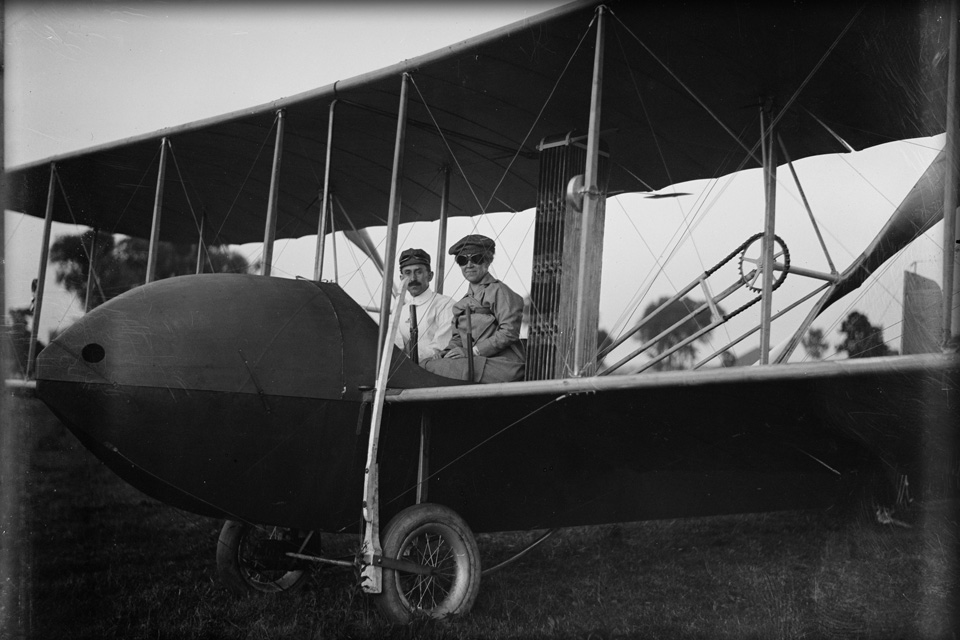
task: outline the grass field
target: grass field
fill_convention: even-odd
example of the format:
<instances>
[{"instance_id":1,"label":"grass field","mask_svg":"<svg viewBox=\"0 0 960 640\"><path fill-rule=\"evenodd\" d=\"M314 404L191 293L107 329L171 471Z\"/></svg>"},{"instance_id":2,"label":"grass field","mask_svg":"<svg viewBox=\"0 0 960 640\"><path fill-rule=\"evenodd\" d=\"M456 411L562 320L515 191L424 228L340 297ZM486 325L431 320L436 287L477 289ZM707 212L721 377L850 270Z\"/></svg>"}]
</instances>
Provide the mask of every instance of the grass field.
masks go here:
<instances>
[{"instance_id":1,"label":"grass field","mask_svg":"<svg viewBox=\"0 0 960 640\"><path fill-rule=\"evenodd\" d=\"M279 596L236 598L217 581L215 550L221 522L172 509L128 487L87 452L35 399L15 399L14 415L24 429L26 476L29 598L22 601L22 626L31 638L299 638L775 638L955 638L957 521L955 512L942 503L929 505L914 527L884 526L831 513L791 512L664 521L565 529L516 563L484 579L472 614L457 620L393 628L383 623L370 599L359 591L351 570L324 570L314 575L304 590ZM511 547L531 538L532 534L480 535L480 552L487 566L507 556Z\"/></svg>"}]
</instances>

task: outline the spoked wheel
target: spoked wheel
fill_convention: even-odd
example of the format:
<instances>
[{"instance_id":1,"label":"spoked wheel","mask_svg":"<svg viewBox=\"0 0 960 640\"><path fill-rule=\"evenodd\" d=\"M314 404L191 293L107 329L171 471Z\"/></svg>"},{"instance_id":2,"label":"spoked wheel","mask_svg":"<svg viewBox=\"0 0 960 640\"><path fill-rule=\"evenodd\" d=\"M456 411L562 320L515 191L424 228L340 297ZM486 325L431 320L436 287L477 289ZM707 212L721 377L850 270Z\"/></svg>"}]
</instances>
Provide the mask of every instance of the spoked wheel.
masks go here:
<instances>
[{"instance_id":1,"label":"spoked wheel","mask_svg":"<svg viewBox=\"0 0 960 640\"><path fill-rule=\"evenodd\" d=\"M297 547L288 530L283 528L255 526L227 519L221 531L217 549L217 566L220 579L232 591L241 595L256 593L275 593L295 590L303 585L309 576L309 571L284 554L288 551L295 551Z\"/></svg>"},{"instance_id":2,"label":"spoked wheel","mask_svg":"<svg viewBox=\"0 0 960 640\"><path fill-rule=\"evenodd\" d=\"M383 568L382 594L376 596L377 604L384 616L392 622L404 624L419 615L432 618L439 618L468 613L478 593L481 573L478 547L472 532L464 520L451 509L438 504L421 504L409 507L395 516L386 527L382 545L383 557L415 563L431 570L428 575Z\"/></svg>"}]
</instances>

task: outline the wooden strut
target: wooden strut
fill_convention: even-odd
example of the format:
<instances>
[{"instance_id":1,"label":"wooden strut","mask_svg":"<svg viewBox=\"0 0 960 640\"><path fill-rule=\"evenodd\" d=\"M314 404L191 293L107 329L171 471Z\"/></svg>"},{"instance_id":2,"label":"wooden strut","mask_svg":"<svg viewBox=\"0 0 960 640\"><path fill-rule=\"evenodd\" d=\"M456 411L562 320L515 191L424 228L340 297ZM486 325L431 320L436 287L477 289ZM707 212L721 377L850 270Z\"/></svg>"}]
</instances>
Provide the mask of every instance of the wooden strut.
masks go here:
<instances>
[{"instance_id":1,"label":"wooden strut","mask_svg":"<svg viewBox=\"0 0 960 640\"><path fill-rule=\"evenodd\" d=\"M943 307L942 311L943 345L945 350L960 351L960 313L955 313L954 309L960 299L960 208L958 204L958 191L960 180L958 168L960 161L960 110L957 93L958 55L958 20L960 20L958 2L954 0L950 5L950 20L946 117L945 158L944 203L943 216L944 220L943 253Z\"/></svg>"},{"instance_id":2,"label":"wooden strut","mask_svg":"<svg viewBox=\"0 0 960 640\"><path fill-rule=\"evenodd\" d=\"M375 558L381 556L379 512L379 481L377 456L382 415L387 382L395 337L398 331L402 307L407 289L407 278L401 278L401 285L395 313L389 323L396 248L396 238L399 221L400 193L407 107L409 76L405 72L402 76L388 216L387 234L378 338L378 351L376 381L366 462L363 495L363 517L365 522L362 546L363 567L361 571L361 588L368 593L382 593L382 568L375 563Z\"/></svg>"},{"instance_id":3,"label":"wooden strut","mask_svg":"<svg viewBox=\"0 0 960 640\"><path fill-rule=\"evenodd\" d=\"M31 379L34 374L34 363L37 352L38 333L41 316L46 270L49 253L49 245L52 223L53 209L57 176L56 163L51 163L48 190L41 249L41 254L36 289L34 295L34 312L26 368L26 378Z\"/></svg>"},{"instance_id":4,"label":"wooden strut","mask_svg":"<svg viewBox=\"0 0 960 640\"><path fill-rule=\"evenodd\" d=\"M155 275L163 197L163 190L165 179L166 158L168 145L168 140L165 136L161 141L161 151L155 197L147 264L145 282L150 283L155 279Z\"/></svg>"},{"instance_id":5,"label":"wooden strut","mask_svg":"<svg viewBox=\"0 0 960 640\"><path fill-rule=\"evenodd\" d=\"M403 277L397 307L385 337L386 342L381 344L381 355L375 389L365 470L365 478L363 492L363 518L365 523L362 547L363 567L361 571L361 588L368 593L380 593L382 589L382 573L375 560L382 555L382 549L380 544L378 452L380 431L388 377L393 350L392 346L398 331L401 313L399 311L405 300L407 279Z\"/></svg>"},{"instance_id":6,"label":"wooden strut","mask_svg":"<svg viewBox=\"0 0 960 640\"><path fill-rule=\"evenodd\" d=\"M766 105L761 105L761 146L764 152L763 157L766 201L762 249L763 257L761 265L763 276L761 305L760 364L769 364L774 259L774 238L776 191L776 173L777 169L774 139L773 120L769 127L766 126L764 116Z\"/></svg>"},{"instance_id":7,"label":"wooden strut","mask_svg":"<svg viewBox=\"0 0 960 640\"><path fill-rule=\"evenodd\" d=\"M597 185L598 171L599 139L600 135L603 58L604 50L604 8L602 4L597 10L597 31L588 132L584 195L579 253L576 304L575 337L573 359L573 372L574 376L585 375L592 375L595 369L594 359L585 357L585 340L595 340L595 336L585 336L587 311L585 302L587 274L586 266L588 253L593 247L591 235L591 223L595 216L600 195Z\"/></svg>"},{"instance_id":8,"label":"wooden strut","mask_svg":"<svg viewBox=\"0 0 960 640\"><path fill-rule=\"evenodd\" d=\"M449 165L444 165L443 170L443 183L441 197L439 220L437 252L435 267L436 274L435 289L437 293L443 294L445 262L448 211L449 197L450 175Z\"/></svg>"},{"instance_id":9,"label":"wooden strut","mask_svg":"<svg viewBox=\"0 0 960 640\"><path fill-rule=\"evenodd\" d=\"M331 196L330 181L331 160L332 156L333 134L336 100L330 103L328 114L328 122L327 141L325 159L324 183L321 195L321 203L316 248L314 271L314 280L319 282L322 278L326 228L326 218L328 207L332 218L332 207L328 204Z\"/></svg>"},{"instance_id":10,"label":"wooden strut","mask_svg":"<svg viewBox=\"0 0 960 640\"><path fill-rule=\"evenodd\" d=\"M399 223L400 193L407 112L409 76L405 72L402 76L400 97L389 203L386 244L385 248L383 280L379 324L378 349L382 348L385 343L392 293L392 284L395 271L395 259L397 236L397 231ZM383 354L378 350L378 363Z\"/></svg>"},{"instance_id":11,"label":"wooden strut","mask_svg":"<svg viewBox=\"0 0 960 640\"><path fill-rule=\"evenodd\" d=\"M204 210L201 214L199 231L198 235L197 258L195 272L197 274L203 273L204 267L204 259L207 253L204 240L204 234L206 214Z\"/></svg>"},{"instance_id":12,"label":"wooden strut","mask_svg":"<svg viewBox=\"0 0 960 640\"><path fill-rule=\"evenodd\" d=\"M429 476L430 472L429 455L431 428L431 414L429 406L425 406L422 411L421 415L420 436L418 454L418 478L416 496L416 504L422 504L428 500Z\"/></svg>"},{"instance_id":13,"label":"wooden strut","mask_svg":"<svg viewBox=\"0 0 960 640\"><path fill-rule=\"evenodd\" d=\"M280 109L277 113L277 128L268 199L268 204L263 243L263 258L262 275L271 276L274 243L276 232L277 208L279 188L279 177L282 155L285 117L284 110Z\"/></svg>"},{"instance_id":14,"label":"wooden strut","mask_svg":"<svg viewBox=\"0 0 960 640\"><path fill-rule=\"evenodd\" d=\"M839 273L834 264L815 218L792 161L781 136L777 134L777 140L785 161L791 173L801 199L819 243L822 251L830 269L830 276L837 276ZM795 267L794 272L798 271Z\"/></svg>"},{"instance_id":15,"label":"wooden strut","mask_svg":"<svg viewBox=\"0 0 960 640\"><path fill-rule=\"evenodd\" d=\"M339 276L337 252L336 231L337 231L333 214L332 201L330 204L329 218L331 241L331 245L333 260L334 278L334 282L339 284Z\"/></svg>"},{"instance_id":16,"label":"wooden strut","mask_svg":"<svg viewBox=\"0 0 960 640\"><path fill-rule=\"evenodd\" d=\"M834 289L834 285L829 283L820 286L804 296L783 308L770 317L774 321L790 312L815 296ZM692 367L695 371L724 351L732 348L748 337L760 330L759 324L726 343L722 348L720 348L701 360ZM792 340L776 357L775 362L782 363L789 357L796 345ZM815 310L813 308L805 321L808 325L814 316Z\"/></svg>"},{"instance_id":17,"label":"wooden strut","mask_svg":"<svg viewBox=\"0 0 960 640\"><path fill-rule=\"evenodd\" d=\"M90 250L88 256L88 275L85 292L84 305L84 313L88 312L90 308L90 302L93 286L97 245L99 233L99 228L95 226L92 230L92 237Z\"/></svg>"}]
</instances>

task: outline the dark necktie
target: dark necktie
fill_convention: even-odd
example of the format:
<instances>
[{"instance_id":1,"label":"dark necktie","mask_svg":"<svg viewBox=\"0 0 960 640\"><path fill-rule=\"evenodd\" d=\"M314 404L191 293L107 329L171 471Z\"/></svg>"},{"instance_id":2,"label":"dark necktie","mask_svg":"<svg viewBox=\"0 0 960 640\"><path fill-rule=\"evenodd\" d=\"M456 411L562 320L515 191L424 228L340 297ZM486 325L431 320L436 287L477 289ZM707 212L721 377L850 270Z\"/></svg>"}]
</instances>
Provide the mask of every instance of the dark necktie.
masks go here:
<instances>
[{"instance_id":1,"label":"dark necktie","mask_svg":"<svg viewBox=\"0 0 960 640\"><path fill-rule=\"evenodd\" d=\"M418 364L418 343L419 333L417 321L417 309L416 305L411 303L410 308L410 333L409 354L414 363Z\"/></svg>"}]
</instances>

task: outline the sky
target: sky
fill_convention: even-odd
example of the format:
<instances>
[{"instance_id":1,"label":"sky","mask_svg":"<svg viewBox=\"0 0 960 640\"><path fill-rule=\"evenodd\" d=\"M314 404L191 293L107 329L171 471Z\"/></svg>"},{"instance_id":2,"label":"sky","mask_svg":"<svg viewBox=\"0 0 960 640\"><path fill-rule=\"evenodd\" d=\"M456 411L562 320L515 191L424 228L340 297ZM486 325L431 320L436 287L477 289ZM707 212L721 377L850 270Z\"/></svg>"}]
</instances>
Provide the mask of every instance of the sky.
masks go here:
<instances>
[{"instance_id":1,"label":"sky","mask_svg":"<svg viewBox=\"0 0 960 640\"><path fill-rule=\"evenodd\" d=\"M529 16L563 3L503 3L433 2L403 5L367 2L310 4L113 2L7 2L5 6L4 149L8 167L268 102L397 63ZM676 187L690 196L655 201L634 194L608 200L600 326L615 333L631 325L647 303L639 301L642 294L665 295L692 280L763 226L761 173L754 171ZM805 159L795 164L836 265L842 270L872 238L942 145L942 137L885 145L854 154ZM940 281L939 224L924 242L888 269L871 298L856 295L821 322L830 343L839 342L838 322L854 306L885 327L886 337L896 339L903 268ZM531 260L533 213L451 220L449 238L476 231L496 237L501 246L492 272L522 294L527 293ZM5 216L6 308L29 305L29 283L39 268L41 219L8 212ZM789 246L795 264L825 271L826 264L789 172L781 171L776 229ZM378 304L377 275L371 267L356 264L352 247L337 243L340 283L363 304ZM277 244L273 274L281 276L312 276L315 237ZM49 269L40 335L70 323L81 312L72 296L56 289ZM399 247L420 246L435 253L437 224L421 223L400 228ZM464 285L456 268L448 272L445 292L453 296ZM678 241L680 229L694 221L701 239ZM333 278L332 245L328 239L324 278ZM252 260L260 256L259 245L241 247ZM54 225L53 235L72 232L66 225ZM676 259L669 269L658 266L670 254ZM796 323L801 308L783 322ZM792 276L784 290L800 286ZM383 238L382 230L373 230L374 240ZM775 343L787 329L777 329Z\"/></svg>"},{"instance_id":2,"label":"sky","mask_svg":"<svg viewBox=\"0 0 960 640\"><path fill-rule=\"evenodd\" d=\"M13 166L273 101L415 57L547 10L563 2L430 2L397 4L382 2L210 2L194 3L146 1L142 2L5 2L4 150L6 167ZM42 223L30 216L5 215L6 308L26 307L30 302L29 282L38 273ZM49 268L40 337L70 322L81 313L72 297L58 292ZM53 236L75 232L71 226L54 225ZM278 246L277 253L288 258L298 251ZM312 274L313 242L299 242L310 250L309 270ZM274 272L283 275L283 263Z\"/></svg>"}]
</instances>

